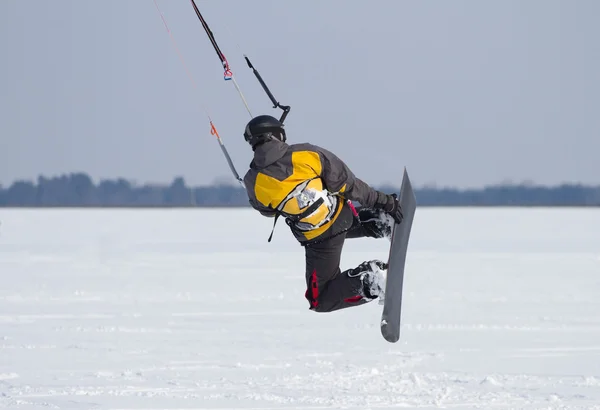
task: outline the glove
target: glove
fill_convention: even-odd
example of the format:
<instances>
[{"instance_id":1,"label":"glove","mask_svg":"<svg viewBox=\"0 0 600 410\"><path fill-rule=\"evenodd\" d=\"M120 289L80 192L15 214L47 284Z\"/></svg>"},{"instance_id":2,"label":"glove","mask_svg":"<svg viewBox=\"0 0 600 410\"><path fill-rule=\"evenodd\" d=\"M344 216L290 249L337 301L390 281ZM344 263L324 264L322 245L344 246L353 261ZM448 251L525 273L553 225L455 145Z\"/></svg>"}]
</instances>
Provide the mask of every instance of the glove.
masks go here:
<instances>
[{"instance_id":1,"label":"glove","mask_svg":"<svg viewBox=\"0 0 600 410\"><path fill-rule=\"evenodd\" d=\"M377 194L378 194L376 202L374 205L374 208L381 209L391 216L395 221L398 225L402 222L403 218L402 210L396 194L387 195L387 194L378 191Z\"/></svg>"}]
</instances>

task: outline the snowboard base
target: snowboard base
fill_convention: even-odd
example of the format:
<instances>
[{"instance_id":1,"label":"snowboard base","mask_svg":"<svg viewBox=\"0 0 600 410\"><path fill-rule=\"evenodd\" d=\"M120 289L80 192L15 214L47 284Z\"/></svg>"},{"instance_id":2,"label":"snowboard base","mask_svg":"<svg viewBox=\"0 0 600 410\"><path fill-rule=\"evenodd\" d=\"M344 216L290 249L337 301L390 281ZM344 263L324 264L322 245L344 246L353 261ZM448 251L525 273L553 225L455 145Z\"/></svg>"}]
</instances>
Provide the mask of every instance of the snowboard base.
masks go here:
<instances>
[{"instance_id":1,"label":"snowboard base","mask_svg":"<svg viewBox=\"0 0 600 410\"><path fill-rule=\"evenodd\" d=\"M382 313L380 325L381 332L384 339L391 343L397 342L400 337L400 329L404 273L406 257L410 235L416 207L416 200L406 168L404 168L402 183L400 193L399 200L403 215L403 221L399 224L395 224L393 231L389 254L385 293Z\"/></svg>"}]
</instances>

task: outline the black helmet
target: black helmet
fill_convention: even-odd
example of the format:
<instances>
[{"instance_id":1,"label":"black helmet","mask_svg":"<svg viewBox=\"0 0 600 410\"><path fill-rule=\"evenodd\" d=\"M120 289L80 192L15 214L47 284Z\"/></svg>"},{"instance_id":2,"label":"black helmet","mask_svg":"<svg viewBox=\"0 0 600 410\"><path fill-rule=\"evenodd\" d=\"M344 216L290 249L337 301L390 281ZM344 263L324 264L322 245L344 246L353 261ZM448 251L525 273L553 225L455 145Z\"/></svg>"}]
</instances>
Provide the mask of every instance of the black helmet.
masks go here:
<instances>
[{"instance_id":1,"label":"black helmet","mask_svg":"<svg viewBox=\"0 0 600 410\"><path fill-rule=\"evenodd\" d=\"M260 115L250 120L246 126L244 134L244 138L252 147L273 137L283 142L287 141L284 126L284 124L274 117L267 115Z\"/></svg>"}]
</instances>

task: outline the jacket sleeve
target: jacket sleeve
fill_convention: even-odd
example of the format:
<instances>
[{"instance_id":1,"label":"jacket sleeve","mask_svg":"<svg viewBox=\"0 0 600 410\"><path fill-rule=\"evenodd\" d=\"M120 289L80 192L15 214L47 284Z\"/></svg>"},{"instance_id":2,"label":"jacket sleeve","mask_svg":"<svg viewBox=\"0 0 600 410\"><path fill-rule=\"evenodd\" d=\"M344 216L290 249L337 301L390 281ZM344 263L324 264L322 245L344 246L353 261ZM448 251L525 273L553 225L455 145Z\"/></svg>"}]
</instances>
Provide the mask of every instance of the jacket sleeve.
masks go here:
<instances>
[{"instance_id":1,"label":"jacket sleeve","mask_svg":"<svg viewBox=\"0 0 600 410\"><path fill-rule=\"evenodd\" d=\"M250 205L262 215L268 217L273 217L276 215L276 211L273 209L265 207L253 198L249 198L249 201Z\"/></svg>"},{"instance_id":2,"label":"jacket sleeve","mask_svg":"<svg viewBox=\"0 0 600 410\"><path fill-rule=\"evenodd\" d=\"M314 145L313 148L320 156L322 165L321 176L327 188L332 192L338 192L347 199L358 202L363 206L373 208L379 197L379 192L357 177L341 159L331 152L323 148Z\"/></svg>"},{"instance_id":3,"label":"jacket sleeve","mask_svg":"<svg viewBox=\"0 0 600 410\"><path fill-rule=\"evenodd\" d=\"M275 217L276 213L274 209L267 207L261 204L257 199L254 192L254 187L256 179L254 174L248 173L244 178L244 183L249 201L249 204L262 215L268 217Z\"/></svg>"}]
</instances>

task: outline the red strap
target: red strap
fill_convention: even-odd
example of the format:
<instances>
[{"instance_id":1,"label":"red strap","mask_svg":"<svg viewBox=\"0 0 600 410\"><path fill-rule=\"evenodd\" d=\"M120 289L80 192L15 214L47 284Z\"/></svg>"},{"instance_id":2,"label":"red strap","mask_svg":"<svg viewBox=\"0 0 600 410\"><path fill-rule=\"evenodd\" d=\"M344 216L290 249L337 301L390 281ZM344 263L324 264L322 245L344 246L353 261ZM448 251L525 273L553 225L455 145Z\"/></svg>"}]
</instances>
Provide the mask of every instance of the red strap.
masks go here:
<instances>
[{"instance_id":1,"label":"red strap","mask_svg":"<svg viewBox=\"0 0 600 410\"><path fill-rule=\"evenodd\" d=\"M318 298L319 294L317 277L315 269L311 275L309 283L309 289L307 289L305 293L305 297L309 300L311 308L316 308L318 305Z\"/></svg>"}]
</instances>

